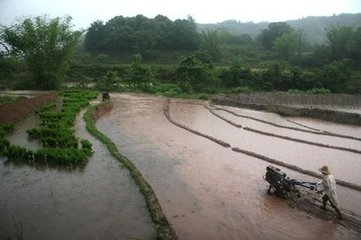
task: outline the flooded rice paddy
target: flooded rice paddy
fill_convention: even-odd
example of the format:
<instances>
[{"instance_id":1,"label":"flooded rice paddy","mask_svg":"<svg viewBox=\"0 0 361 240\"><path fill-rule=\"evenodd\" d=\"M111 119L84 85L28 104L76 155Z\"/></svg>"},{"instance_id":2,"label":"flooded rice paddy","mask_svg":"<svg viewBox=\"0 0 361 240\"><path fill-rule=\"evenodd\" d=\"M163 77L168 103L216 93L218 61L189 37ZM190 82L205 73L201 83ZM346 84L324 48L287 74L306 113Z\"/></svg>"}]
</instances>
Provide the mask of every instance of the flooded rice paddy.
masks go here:
<instances>
[{"instance_id":1,"label":"flooded rice paddy","mask_svg":"<svg viewBox=\"0 0 361 240\"><path fill-rule=\"evenodd\" d=\"M232 151L232 146L248 150L316 172L319 167L325 164L329 165L338 179L361 185L360 168L360 154L342 150L322 147L264 135L238 128L214 115L202 105L208 103L200 101L170 100L169 113L173 120L186 127L229 143L231 147L224 147L175 125L168 121L163 112L165 98L142 95L112 94L113 110L97 121L97 128L108 136L128 158L132 160L136 166L143 174L153 188L167 217L175 229L180 239L316 239L320 238L339 239L360 239L361 233L337 224L334 217L327 220L315 217L309 213L292 207L285 201L266 194L267 184L263 178L268 163L256 158ZM216 113L242 126L309 141L361 150L360 141L314 134L277 127L245 118L241 118L217 109ZM302 119L285 119L275 114L221 106L236 113L266 120L273 123L316 131L324 130L361 137L361 128L334 124L330 125L325 122ZM359 216L361 215L361 193L345 187L338 186L339 197L343 210L350 211ZM287 169L282 169L292 178L317 182L318 179Z\"/></svg>"},{"instance_id":2,"label":"flooded rice paddy","mask_svg":"<svg viewBox=\"0 0 361 240\"><path fill-rule=\"evenodd\" d=\"M51 168L9 164L2 158L0 164L0 239L111 239L155 239L156 235L154 227L146 207L144 199L126 170L120 166L119 162L110 156L105 146L87 133L81 116L78 116L75 128L76 134L79 138L91 141L94 153L86 165L75 170ZM29 143L26 138L25 130L36 126L36 118L32 116L20 123L16 131L8 138L14 144L35 148L40 147L35 143Z\"/></svg>"},{"instance_id":3,"label":"flooded rice paddy","mask_svg":"<svg viewBox=\"0 0 361 240\"><path fill-rule=\"evenodd\" d=\"M291 205L286 201L267 194L268 183L263 179L268 162L231 150L237 148L250 151L315 172L323 165L328 164L337 179L361 185L361 154L356 151L361 151L361 128L302 118L283 118L276 114L224 106L211 106L205 101L170 99L168 112L172 120L185 128L181 128L168 120L164 113L165 98L145 95L123 94L113 93L111 97L113 109L97 121L97 128L111 139L122 153L132 161L154 190L165 214L175 230L179 239L361 239L361 232L357 229L338 223L331 207L329 216L323 218ZM94 154L85 167L74 171L54 169L39 169L35 167L8 165L3 158L0 163L0 219L5 219L0 224L0 239L14 238L22 232L25 239L155 239L155 231L141 195L127 172L118 162L110 157L105 147L84 130L84 124L79 116L76 127L78 137L89 139L93 144ZM358 219L361 215L361 192L338 185L338 193L342 211ZM26 126L34 123L29 117L10 138L12 142L37 147L35 143L24 142L22 133ZM291 178L315 182L319 179L281 167ZM187 130L186 128L228 143L231 147L225 147ZM316 204L320 204L320 196L306 191ZM337 136L319 134L325 131L341 135Z\"/></svg>"}]
</instances>

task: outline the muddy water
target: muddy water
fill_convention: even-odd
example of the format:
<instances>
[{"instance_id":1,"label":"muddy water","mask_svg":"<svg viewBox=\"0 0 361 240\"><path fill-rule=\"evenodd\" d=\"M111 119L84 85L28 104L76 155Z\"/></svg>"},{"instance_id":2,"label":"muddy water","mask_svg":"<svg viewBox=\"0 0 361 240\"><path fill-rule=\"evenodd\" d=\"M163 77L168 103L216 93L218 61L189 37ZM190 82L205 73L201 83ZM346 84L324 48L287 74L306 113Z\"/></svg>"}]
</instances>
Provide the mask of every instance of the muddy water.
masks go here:
<instances>
[{"instance_id":1,"label":"muddy water","mask_svg":"<svg viewBox=\"0 0 361 240\"><path fill-rule=\"evenodd\" d=\"M295 118L290 117L286 118L288 119L295 122L296 123L302 124L306 124L309 126L316 128L322 129L323 131L327 131L336 133L341 134L352 136L360 138L361 136L361 128L356 126L342 125L336 123L328 122L316 119L308 118Z\"/></svg>"},{"instance_id":2,"label":"muddy water","mask_svg":"<svg viewBox=\"0 0 361 240\"><path fill-rule=\"evenodd\" d=\"M228 123L214 116L206 109L202 106L198 105L171 103L170 108L170 113L172 117L182 124L191 128L229 143L232 147L236 147L254 152L289 163L293 164L308 170L317 171L320 165L326 164L337 172L337 178L361 185L361 161L361 154L326 148L263 135L234 127ZM225 117L245 127L250 127L264 131L285 136L336 146L346 147L361 150L361 142L353 140L304 133L286 129L276 128L272 126L254 121L235 117L229 114ZM193 114L197 111L197 115Z\"/></svg>"},{"instance_id":3,"label":"muddy water","mask_svg":"<svg viewBox=\"0 0 361 240\"><path fill-rule=\"evenodd\" d=\"M305 130L317 132L329 132L359 138L361 139L361 127L347 125L343 125L319 120L307 118L284 118L276 114L272 113L259 112L250 110L222 106L221 108L226 109L239 115L243 115L253 117L259 119L263 119L265 118L272 123L287 127L298 128L302 130ZM288 130L284 133L288 136L311 141L321 142L326 144L352 148L361 149L361 141L350 140L343 138L334 137L311 134L309 133L303 135L301 131ZM270 125L245 118L235 116L229 113L222 111L215 111L219 114L227 118L240 123L245 127L250 127L278 134L283 134L284 129L277 127L270 127ZM268 128L263 129L264 125Z\"/></svg>"},{"instance_id":4,"label":"muddy water","mask_svg":"<svg viewBox=\"0 0 361 240\"><path fill-rule=\"evenodd\" d=\"M76 170L37 168L26 166L17 166L5 163L5 159L0 160L0 239L21 239L57 239L155 239L155 231L143 198L127 171L120 166L119 162L111 157L104 146L86 132L82 119L78 117L75 128L77 136L83 139L87 139L92 142L94 153L85 167ZM26 141L17 139L23 134L18 130L11 138L26 145ZM19 127L25 129L25 123Z\"/></svg>"},{"instance_id":5,"label":"muddy water","mask_svg":"<svg viewBox=\"0 0 361 240\"><path fill-rule=\"evenodd\" d=\"M25 147L29 149L36 150L40 148L41 144L37 141L33 140L29 140L26 131L29 129L35 128L39 126L40 121L38 117L35 117L37 116L33 114L29 116L29 117L22 121L17 124L13 132L10 133L7 138L10 142L13 145L17 145Z\"/></svg>"},{"instance_id":6,"label":"muddy water","mask_svg":"<svg viewBox=\"0 0 361 240\"><path fill-rule=\"evenodd\" d=\"M121 152L131 159L153 188L167 217L175 229L180 239L340 239L359 239L361 234L338 225L333 222L318 219L305 212L292 208L284 201L266 194L267 184L262 178L268 163L233 151L229 148L225 148L206 139L195 135L171 124L163 114L164 98L143 95L111 94L114 109L109 114L98 120L97 127L114 141ZM254 134L239 138L239 130L225 123L202 108L189 104L185 107L171 103L171 114L174 119L190 127L205 127L198 129L227 141L236 146L243 142L252 142L245 146L253 146L253 150L257 152L279 154L276 152L289 151L283 147L275 148L275 140ZM361 193L340 187L339 186L340 200L343 209L360 209ZM316 181L316 179L285 169L289 176L305 180ZM304 151L302 147L297 153L306 158L312 153ZM314 158L316 168L325 163L318 158ZM298 148L297 143L291 143L286 148ZM263 152L265 147L269 152ZM291 151L287 154L296 154ZM290 158L282 158L286 161Z\"/></svg>"}]
</instances>

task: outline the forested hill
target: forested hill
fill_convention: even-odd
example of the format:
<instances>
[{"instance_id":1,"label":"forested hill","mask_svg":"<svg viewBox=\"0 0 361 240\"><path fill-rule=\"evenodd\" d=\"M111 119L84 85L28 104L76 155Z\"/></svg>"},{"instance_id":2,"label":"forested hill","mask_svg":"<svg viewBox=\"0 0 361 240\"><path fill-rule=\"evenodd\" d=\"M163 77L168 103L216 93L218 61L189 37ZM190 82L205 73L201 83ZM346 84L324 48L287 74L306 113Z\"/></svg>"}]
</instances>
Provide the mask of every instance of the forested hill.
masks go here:
<instances>
[{"instance_id":1,"label":"forested hill","mask_svg":"<svg viewBox=\"0 0 361 240\"><path fill-rule=\"evenodd\" d=\"M302 19L296 20L292 20L286 21L289 25L295 29L303 32L310 43L314 44L317 43L323 43L326 39L326 29L330 29L332 26L337 27L350 26L356 28L361 26L361 12L356 14L343 14L326 17L307 17ZM214 24L197 24L198 30L206 29L210 29L212 30L222 28L227 29L230 33L235 35L246 34L250 35L254 38L261 33L263 29L267 28L269 22L263 22L259 23L247 22L245 23L234 20L228 20L223 22Z\"/></svg>"}]
</instances>

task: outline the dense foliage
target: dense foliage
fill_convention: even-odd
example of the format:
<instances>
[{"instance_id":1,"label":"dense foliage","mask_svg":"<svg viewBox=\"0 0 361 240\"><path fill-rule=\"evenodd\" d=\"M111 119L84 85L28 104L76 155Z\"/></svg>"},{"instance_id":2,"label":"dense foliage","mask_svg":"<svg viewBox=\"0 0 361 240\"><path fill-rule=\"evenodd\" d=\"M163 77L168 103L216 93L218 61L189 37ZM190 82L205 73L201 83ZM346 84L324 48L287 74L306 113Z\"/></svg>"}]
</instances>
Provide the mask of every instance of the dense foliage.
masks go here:
<instances>
[{"instance_id":1,"label":"dense foliage","mask_svg":"<svg viewBox=\"0 0 361 240\"><path fill-rule=\"evenodd\" d=\"M195 91L198 92L207 87L214 85L214 77L212 74L210 65L207 57L201 52L199 52L186 57L180 60L179 66L176 71L179 81L179 85L183 91L191 93Z\"/></svg>"},{"instance_id":2,"label":"dense foliage","mask_svg":"<svg viewBox=\"0 0 361 240\"><path fill-rule=\"evenodd\" d=\"M269 23L255 37L244 33L235 35L226 29L209 29L198 31L193 19L171 21L167 17L159 15L153 19L138 15L134 17L115 17L107 22L96 21L90 27L84 37L84 42L79 42L76 57L72 59L72 64L68 72L68 80L75 81L79 87L92 87L104 91L130 91L163 92L167 95L227 92L254 91L306 91L314 89L326 89L327 91L313 91L321 93L329 91L336 93L361 93L361 29L358 25L346 26L342 23L328 28L325 33L326 42L314 46L308 42L304 32L296 29L288 22ZM21 79L26 69L22 68L20 63L11 59L1 58L5 64L0 65L0 79ZM6 86L20 86L11 83L12 81L6 80ZM15 76L14 72L15 68L19 71ZM163 88L161 84L168 86Z\"/></svg>"},{"instance_id":3,"label":"dense foliage","mask_svg":"<svg viewBox=\"0 0 361 240\"><path fill-rule=\"evenodd\" d=\"M143 55L150 51L157 50L194 50L198 48L198 36L195 23L191 17L186 20L180 20L170 21L167 17L160 15L156 16L154 19L150 19L142 15L138 15L134 17L128 17L118 16L113 18L104 24L102 21L96 21L91 24L85 36L84 46L87 51L105 52L122 51L136 51Z\"/></svg>"},{"instance_id":4,"label":"dense foliage","mask_svg":"<svg viewBox=\"0 0 361 240\"><path fill-rule=\"evenodd\" d=\"M57 89L60 85L64 78L64 73L68 66L68 62L79 37L82 33L78 31L71 31L71 18L67 17L63 19L59 18L49 19L45 16L41 17L27 18L9 27L3 27L0 37L7 51L6 53L24 58L33 76L32 78L37 88L46 90L51 89Z\"/></svg>"}]
</instances>

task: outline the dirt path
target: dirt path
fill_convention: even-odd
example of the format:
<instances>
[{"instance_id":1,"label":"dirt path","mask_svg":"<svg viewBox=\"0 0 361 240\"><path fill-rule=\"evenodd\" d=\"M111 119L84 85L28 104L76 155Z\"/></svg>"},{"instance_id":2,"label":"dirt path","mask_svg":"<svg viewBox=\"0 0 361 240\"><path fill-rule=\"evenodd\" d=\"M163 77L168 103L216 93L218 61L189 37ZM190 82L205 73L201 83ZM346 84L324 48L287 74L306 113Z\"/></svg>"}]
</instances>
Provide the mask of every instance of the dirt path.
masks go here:
<instances>
[{"instance_id":1,"label":"dirt path","mask_svg":"<svg viewBox=\"0 0 361 240\"><path fill-rule=\"evenodd\" d=\"M108 114L97 121L97 128L112 139L122 153L132 160L154 189L165 213L175 229L180 239L338 239L359 239L361 235L357 230L338 224L332 217L325 219L312 215L297 207L293 207L287 202L266 194L267 184L262 178L268 163L234 151L172 124L163 113L165 98L144 95L112 94L113 110ZM233 146L249 147L251 150L282 159L287 162L299 164L303 167L313 170L327 162L334 169L336 177L358 183L360 179L354 175L360 170L352 168L359 166L359 154L332 149L324 149L299 143L243 131L216 117L203 107L195 105L171 103L170 115L177 121L188 127L229 143ZM339 186L339 192L342 209L360 215L361 193ZM318 180L287 169L289 177L312 181ZM283 123L285 121L274 115L270 116L266 113L261 114L270 121ZM317 157L312 157L311 151L316 151ZM291 160L289 156L298 156Z\"/></svg>"}]
</instances>

